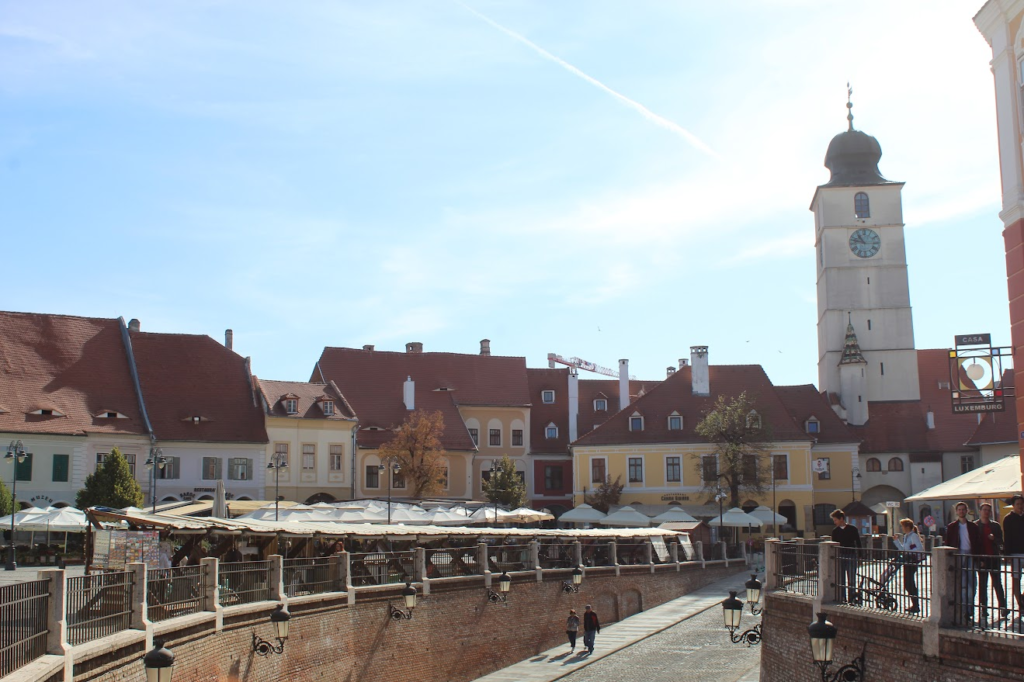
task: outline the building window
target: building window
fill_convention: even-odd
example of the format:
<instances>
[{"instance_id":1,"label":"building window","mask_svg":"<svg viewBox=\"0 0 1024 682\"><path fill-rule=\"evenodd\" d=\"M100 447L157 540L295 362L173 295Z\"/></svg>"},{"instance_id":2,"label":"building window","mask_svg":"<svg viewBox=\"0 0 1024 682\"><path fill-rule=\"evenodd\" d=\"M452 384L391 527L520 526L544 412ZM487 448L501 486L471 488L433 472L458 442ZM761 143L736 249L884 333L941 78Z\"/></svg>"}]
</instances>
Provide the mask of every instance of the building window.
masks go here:
<instances>
[{"instance_id":1,"label":"building window","mask_svg":"<svg viewBox=\"0 0 1024 682\"><path fill-rule=\"evenodd\" d=\"M278 463L282 463L287 466L290 466L289 457L289 443L275 443L275 459Z\"/></svg>"},{"instance_id":2,"label":"building window","mask_svg":"<svg viewBox=\"0 0 1024 682\"><path fill-rule=\"evenodd\" d=\"M628 460L628 478L630 483L643 483L643 459L640 457L630 457Z\"/></svg>"},{"instance_id":3,"label":"building window","mask_svg":"<svg viewBox=\"0 0 1024 682\"><path fill-rule=\"evenodd\" d=\"M284 401L285 409L287 414L297 414L297 399L287 399Z\"/></svg>"},{"instance_id":4,"label":"building window","mask_svg":"<svg viewBox=\"0 0 1024 682\"><path fill-rule=\"evenodd\" d=\"M644 422L643 417L635 413L630 419L629 423L630 431L643 431L644 427Z\"/></svg>"},{"instance_id":5,"label":"building window","mask_svg":"<svg viewBox=\"0 0 1024 682\"><path fill-rule=\"evenodd\" d=\"M890 458L887 465L890 472L900 472L904 471L904 466L903 462L900 458L894 457Z\"/></svg>"},{"instance_id":6,"label":"building window","mask_svg":"<svg viewBox=\"0 0 1024 682\"><path fill-rule=\"evenodd\" d=\"M870 208L868 195L863 192L858 192L855 196L855 216L858 218L865 219L870 217Z\"/></svg>"},{"instance_id":7,"label":"building window","mask_svg":"<svg viewBox=\"0 0 1024 682\"><path fill-rule=\"evenodd\" d=\"M832 525L832 521L830 515L836 509L835 505L827 503L822 503L814 505L814 525Z\"/></svg>"},{"instance_id":8,"label":"building window","mask_svg":"<svg viewBox=\"0 0 1024 682\"><path fill-rule=\"evenodd\" d=\"M545 428L546 439L554 439L558 437L558 428L554 424L550 424Z\"/></svg>"},{"instance_id":9,"label":"building window","mask_svg":"<svg viewBox=\"0 0 1024 682\"><path fill-rule=\"evenodd\" d=\"M341 472L343 465L343 458L344 446L339 444L329 445L329 467L332 472Z\"/></svg>"},{"instance_id":10,"label":"building window","mask_svg":"<svg viewBox=\"0 0 1024 682\"><path fill-rule=\"evenodd\" d=\"M474 444L474 445L479 446L479 430L476 428L469 428L468 430Z\"/></svg>"},{"instance_id":11,"label":"building window","mask_svg":"<svg viewBox=\"0 0 1024 682\"><path fill-rule=\"evenodd\" d=\"M773 455L773 476L775 481L785 480L789 480L788 471L788 456L784 455Z\"/></svg>"},{"instance_id":12,"label":"building window","mask_svg":"<svg viewBox=\"0 0 1024 682\"><path fill-rule=\"evenodd\" d=\"M252 480L253 460L246 458L231 458L229 464L229 479L243 481Z\"/></svg>"},{"instance_id":13,"label":"building window","mask_svg":"<svg viewBox=\"0 0 1024 682\"><path fill-rule=\"evenodd\" d=\"M158 470L158 478L163 479L180 479L180 457L172 456L167 456L165 464L163 468Z\"/></svg>"},{"instance_id":14,"label":"building window","mask_svg":"<svg viewBox=\"0 0 1024 682\"><path fill-rule=\"evenodd\" d=\"M678 415L670 415L668 422L668 430L682 430L683 420L682 416Z\"/></svg>"},{"instance_id":15,"label":"building window","mask_svg":"<svg viewBox=\"0 0 1024 682\"><path fill-rule=\"evenodd\" d=\"M65 454L53 454L52 481L55 482L66 482L70 479L68 477L69 471L69 455Z\"/></svg>"},{"instance_id":16,"label":"building window","mask_svg":"<svg viewBox=\"0 0 1024 682\"><path fill-rule=\"evenodd\" d=\"M744 454L742 461L742 479L745 484L757 486L759 479L759 465L758 456L754 454Z\"/></svg>"},{"instance_id":17,"label":"building window","mask_svg":"<svg viewBox=\"0 0 1024 682\"><path fill-rule=\"evenodd\" d=\"M964 455L960 457L961 461L960 463L961 467L961 473L967 473L975 468L974 465L974 455Z\"/></svg>"},{"instance_id":18,"label":"building window","mask_svg":"<svg viewBox=\"0 0 1024 682\"><path fill-rule=\"evenodd\" d=\"M716 455L704 455L702 458L702 477L703 481L707 482L716 480L718 477L718 463Z\"/></svg>"},{"instance_id":19,"label":"building window","mask_svg":"<svg viewBox=\"0 0 1024 682\"><path fill-rule=\"evenodd\" d=\"M334 405L333 401L323 401L321 404L325 416L333 416L335 412L334 409Z\"/></svg>"},{"instance_id":20,"label":"building window","mask_svg":"<svg viewBox=\"0 0 1024 682\"><path fill-rule=\"evenodd\" d=\"M606 460L603 458L595 458L591 460L591 482L596 483L603 483L607 480L606 465Z\"/></svg>"},{"instance_id":21,"label":"building window","mask_svg":"<svg viewBox=\"0 0 1024 682\"><path fill-rule=\"evenodd\" d=\"M594 399L594 411L607 411L607 400L602 398L603 399Z\"/></svg>"},{"instance_id":22,"label":"building window","mask_svg":"<svg viewBox=\"0 0 1024 682\"><path fill-rule=\"evenodd\" d=\"M369 489L375 489L379 488L379 470L377 465L367 465L365 468L365 487Z\"/></svg>"},{"instance_id":23,"label":"building window","mask_svg":"<svg viewBox=\"0 0 1024 682\"><path fill-rule=\"evenodd\" d=\"M15 477L17 481L32 481L32 465L34 457L34 454L30 453L26 453L24 461L19 461L15 460Z\"/></svg>"},{"instance_id":24,"label":"building window","mask_svg":"<svg viewBox=\"0 0 1024 682\"><path fill-rule=\"evenodd\" d=\"M550 491L560 491L563 486L563 468L560 466L545 466L545 490Z\"/></svg>"},{"instance_id":25,"label":"building window","mask_svg":"<svg viewBox=\"0 0 1024 682\"><path fill-rule=\"evenodd\" d=\"M442 470L442 483L444 491L449 489L449 466L444 466Z\"/></svg>"},{"instance_id":26,"label":"building window","mask_svg":"<svg viewBox=\"0 0 1024 682\"><path fill-rule=\"evenodd\" d=\"M866 460L866 472L881 472L881 464L879 459L873 457Z\"/></svg>"},{"instance_id":27,"label":"building window","mask_svg":"<svg viewBox=\"0 0 1024 682\"><path fill-rule=\"evenodd\" d=\"M404 489L406 486L406 480L404 476L404 472L400 471L396 472L392 470L392 484L393 488L398 489Z\"/></svg>"},{"instance_id":28,"label":"building window","mask_svg":"<svg viewBox=\"0 0 1024 682\"><path fill-rule=\"evenodd\" d=\"M831 480L830 458L821 458L825 463L825 471L818 473L818 480Z\"/></svg>"},{"instance_id":29,"label":"building window","mask_svg":"<svg viewBox=\"0 0 1024 682\"><path fill-rule=\"evenodd\" d=\"M555 390L543 390L542 393L542 402L546 404L553 404L555 401Z\"/></svg>"},{"instance_id":30,"label":"building window","mask_svg":"<svg viewBox=\"0 0 1024 682\"><path fill-rule=\"evenodd\" d=\"M501 446L501 429L489 429L489 446Z\"/></svg>"},{"instance_id":31,"label":"building window","mask_svg":"<svg viewBox=\"0 0 1024 682\"><path fill-rule=\"evenodd\" d=\"M812 417L807 420L806 425L806 432L809 434L816 434L820 432L820 422L814 417Z\"/></svg>"},{"instance_id":32,"label":"building window","mask_svg":"<svg viewBox=\"0 0 1024 682\"><path fill-rule=\"evenodd\" d=\"M202 480L219 480L222 478L221 471L221 459L218 457L202 457Z\"/></svg>"},{"instance_id":33,"label":"building window","mask_svg":"<svg viewBox=\"0 0 1024 682\"><path fill-rule=\"evenodd\" d=\"M519 429L512 429L512 446L523 446L523 430Z\"/></svg>"},{"instance_id":34,"label":"building window","mask_svg":"<svg viewBox=\"0 0 1024 682\"><path fill-rule=\"evenodd\" d=\"M666 480L669 482L681 482L681 457L675 456L666 457Z\"/></svg>"},{"instance_id":35,"label":"building window","mask_svg":"<svg viewBox=\"0 0 1024 682\"><path fill-rule=\"evenodd\" d=\"M316 450L316 444L302 444L302 466L303 470L315 470Z\"/></svg>"}]
</instances>

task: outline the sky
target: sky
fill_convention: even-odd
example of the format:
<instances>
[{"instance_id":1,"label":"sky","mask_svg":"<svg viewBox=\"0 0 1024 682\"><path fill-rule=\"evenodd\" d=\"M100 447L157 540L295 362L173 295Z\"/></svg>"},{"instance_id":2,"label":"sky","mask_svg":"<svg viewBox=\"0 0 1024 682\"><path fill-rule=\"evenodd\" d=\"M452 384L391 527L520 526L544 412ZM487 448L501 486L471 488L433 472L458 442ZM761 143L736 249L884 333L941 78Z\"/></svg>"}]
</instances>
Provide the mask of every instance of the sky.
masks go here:
<instances>
[{"instance_id":1,"label":"sky","mask_svg":"<svg viewBox=\"0 0 1024 682\"><path fill-rule=\"evenodd\" d=\"M530 367L545 366L549 351L613 367L624 357L637 378L658 379L695 345L708 345L711 364L762 364L775 384L817 383L816 276L811 197L830 176L822 163L830 139L846 129L847 81L853 85L855 126L880 140L883 176L906 183L902 197L917 348L950 347L955 334L989 332L997 345L1010 342L990 49L971 21L983 0L824 2L817 0L730 1L574 0L187 1L183 2L0 0L0 235L5 264L0 309L141 320L143 331L208 334L219 341L232 328L235 348L262 378L307 381L324 345L400 351L416 340L428 351L476 353L484 337L497 355L525 356Z\"/></svg>"}]
</instances>

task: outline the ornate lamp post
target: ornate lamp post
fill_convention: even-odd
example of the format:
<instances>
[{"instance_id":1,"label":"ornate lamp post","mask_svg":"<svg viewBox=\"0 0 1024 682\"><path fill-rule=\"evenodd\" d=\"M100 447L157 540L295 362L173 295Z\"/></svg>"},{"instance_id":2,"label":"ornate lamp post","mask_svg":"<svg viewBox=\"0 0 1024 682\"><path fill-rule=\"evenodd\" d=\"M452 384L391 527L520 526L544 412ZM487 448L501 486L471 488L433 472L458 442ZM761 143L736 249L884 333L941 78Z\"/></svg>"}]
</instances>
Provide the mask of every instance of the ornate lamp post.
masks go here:
<instances>
[{"instance_id":1,"label":"ornate lamp post","mask_svg":"<svg viewBox=\"0 0 1024 682\"><path fill-rule=\"evenodd\" d=\"M747 602L750 608L751 613L756 616L763 613L763 607L758 607L762 592L762 583L756 578L756 574L751 574L751 579L745 583Z\"/></svg>"},{"instance_id":2,"label":"ornate lamp post","mask_svg":"<svg viewBox=\"0 0 1024 682\"><path fill-rule=\"evenodd\" d=\"M157 470L163 471L168 461L168 460L163 454L161 448L151 448L149 457L145 463L146 468L150 471L151 476L150 483L150 493L152 505L152 512L156 514L156 488Z\"/></svg>"},{"instance_id":3,"label":"ornate lamp post","mask_svg":"<svg viewBox=\"0 0 1024 682\"><path fill-rule=\"evenodd\" d=\"M811 623L808 627L813 661L820 669L822 682L862 682L864 672L864 654L843 666L833 675L829 677L827 672L832 663L834 641L837 635L837 628L827 620L825 613L818 613L816 622Z\"/></svg>"},{"instance_id":4,"label":"ornate lamp post","mask_svg":"<svg viewBox=\"0 0 1024 682\"><path fill-rule=\"evenodd\" d=\"M757 623L754 627L739 634L735 633L740 628L743 612L743 602L736 598L737 591L729 591L730 596L722 602L725 628L730 632L730 638L733 643L746 643L748 647L760 643L762 637L761 632L761 622Z\"/></svg>"},{"instance_id":5,"label":"ornate lamp post","mask_svg":"<svg viewBox=\"0 0 1024 682\"><path fill-rule=\"evenodd\" d=\"M271 614L270 619L275 628L275 632L278 643L276 646L258 636L254 630L252 642L254 652L261 656L268 656L271 652L279 655L283 653L285 641L287 640L289 633L289 628L290 614L287 608L284 604L279 604Z\"/></svg>"},{"instance_id":6,"label":"ornate lamp post","mask_svg":"<svg viewBox=\"0 0 1024 682\"><path fill-rule=\"evenodd\" d=\"M571 572L571 581L563 581L562 588L564 593L578 593L583 577L583 572L578 566Z\"/></svg>"},{"instance_id":7,"label":"ornate lamp post","mask_svg":"<svg viewBox=\"0 0 1024 682\"><path fill-rule=\"evenodd\" d=\"M417 599L417 592L416 588L412 586L411 581L407 581L402 593L406 607L405 611L396 607L392 604L389 604L389 616L395 620L412 620L413 609L416 607Z\"/></svg>"},{"instance_id":8,"label":"ornate lamp post","mask_svg":"<svg viewBox=\"0 0 1024 682\"><path fill-rule=\"evenodd\" d=\"M15 530L15 516L17 509L16 487L18 478L17 473L17 464L24 462L26 458L32 455L25 450L24 443L20 440L12 440L8 448L4 458L5 462L15 465L12 469L12 489L11 532L9 552L9 558L5 568L8 571L13 571L17 569L16 558L16 554L14 538Z\"/></svg>"},{"instance_id":9,"label":"ornate lamp post","mask_svg":"<svg viewBox=\"0 0 1024 682\"><path fill-rule=\"evenodd\" d=\"M288 468L287 459L285 453L276 453L271 457L271 461L267 466L267 470L273 470L275 475L275 521L279 521L279 503L280 499L279 488L279 478L281 470Z\"/></svg>"},{"instance_id":10,"label":"ornate lamp post","mask_svg":"<svg viewBox=\"0 0 1024 682\"><path fill-rule=\"evenodd\" d=\"M161 639L155 639L153 643L153 648L142 658L146 673L147 682L170 682L175 658L174 654L168 649L164 648L164 641Z\"/></svg>"},{"instance_id":11,"label":"ornate lamp post","mask_svg":"<svg viewBox=\"0 0 1024 682\"><path fill-rule=\"evenodd\" d=\"M488 587L487 594L488 600L492 603L507 603L507 594L510 589L512 581L510 576L508 576L507 572L503 572L498 580L498 593Z\"/></svg>"},{"instance_id":12,"label":"ornate lamp post","mask_svg":"<svg viewBox=\"0 0 1024 682\"><path fill-rule=\"evenodd\" d=\"M391 525L392 491L392 484L394 476L401 472L401 464L396 460L390 460L390 467L383 462L378 465L378 470L382 472L390 468L388 475L388 500L387 523Z\"/></svg>"}]
</instances>

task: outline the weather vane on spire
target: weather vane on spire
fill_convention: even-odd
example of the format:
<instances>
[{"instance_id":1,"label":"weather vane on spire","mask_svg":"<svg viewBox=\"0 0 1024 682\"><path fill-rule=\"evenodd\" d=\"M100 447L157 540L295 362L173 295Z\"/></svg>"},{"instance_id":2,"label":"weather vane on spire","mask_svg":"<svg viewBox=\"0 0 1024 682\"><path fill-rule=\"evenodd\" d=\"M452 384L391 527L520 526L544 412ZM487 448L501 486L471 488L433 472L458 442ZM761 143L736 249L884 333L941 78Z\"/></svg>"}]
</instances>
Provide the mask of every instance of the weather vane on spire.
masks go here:
<instances>
[{"instance_id":1,"label":"weather vane on spire","mask_svg":"<svg viewBox=\"0 0 1024 682\"><path fill-rule=\"evenodd\" d=\"M847 83L848 93L848 100L847 104L848 112L847 118L849 123L848 131L854 131L853 127L852 100L852 95L853 91L851 86L849 82Z\"/></svg>"}]
</instances>

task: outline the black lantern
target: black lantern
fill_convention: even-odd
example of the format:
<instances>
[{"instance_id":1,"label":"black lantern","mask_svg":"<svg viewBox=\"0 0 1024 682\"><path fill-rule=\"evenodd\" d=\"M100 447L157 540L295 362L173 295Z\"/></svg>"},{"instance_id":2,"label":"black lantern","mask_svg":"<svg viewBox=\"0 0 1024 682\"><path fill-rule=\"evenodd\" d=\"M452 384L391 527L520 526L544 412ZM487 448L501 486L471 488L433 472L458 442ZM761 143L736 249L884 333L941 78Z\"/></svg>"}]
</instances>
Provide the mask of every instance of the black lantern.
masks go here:
<instances>
[{"instance_id":1,"label":"black lantern","mask_svg":"<svg viewBox=\"0 0 1024 682\"><path fill-rule=\"evenodd\" d=\"M170 682L175 658L174 654L168 649L164 647L164 640L156 639L153 643L153 648L144 656L143 661L146 672L147 682Z\"/></svg>"},{"instance_id":2,"label":"black lantern","mask_svg":"<svg viewBox=\"0 0 1024 682\"><path fill-rule=\"evenodd\" d=\"M821 671L821 678L823 682L859 682L863 680L864 658L864 653L859 657L849 664L842 666L833 676L829 677L827 672L832 663L834 642L838 632L836 627L826 619L826 613L817 613L817 622L812 622L807 628L811 643L812 659Z\"/></svg>"},{"instance_id":3,"label":"black lantern","mask_svg":"<svg viewBox=\"0 0 1024 682\"><path fill-rule=\"evenodd\" d=\"M498 593L488 587L487 594L488 600L492 603L500 603L507 604L507 594L510 590L512 581L509 575L504 571L498 579Z\"/></svg>"},{"instance_id":4,"label":"black lantern","mask_svg":"<svg viewBox=\"0 0 1024 682\"><path fill-rule=\"evenodd\" d=\"M736 597L738 591L730 591L727 599L722 602L725 628L730 632L730 638L733 643L745 643L749 646L761 643L761 622L757 623L754 627L739 634L735 633L741 625L744 604Z\"/></svg>"},{"instance_id":5,"label":"black lantern","mask_svg":"<svg viewBox=\"0 0 1024 682\"><path fill-rule=\"evenodd\" d=\"M751 574L751 579L745 583L747 602L753 615L760 615L763 611L763 607L758 608L762 592L762 583L757 579L756 574Z\"/></svg>"},{"instance_id":6,"label":"black lantern","mask_svg":"<svg viewBox=\"0 0 1024 682\"><path fill-rule=\"evenodd\" d=\"M255 631L253 633L253 651L261 656L268 656L271 652L279 655L283 653L285 640L287 640L289 633L289 628L290 614L287 608L284 604L279 604L271 614L270 619L275 628L275 632L278 643L279 644L275 645L257 635Z\"/></svg>"},{"instance_id":7,"label":"black lantern","mask_svg":"<svg viewBox=\"0 0 1024 682\"><path fill-rule=\"evenodd\" d=\"M568 581L563 581L562 588L564 593L578 593L583 577L583 571L578 567L573 569L571 576L571 583Z\"/></svg>"},{"instance_id":8,"label":"black lantern","mask_svg":"<svg viewBox=\"0 0 1024 682\"><path fill-rule=\"evenodd\" d=\"M402 594L406 608L405 612L393 605L389 605L389 614L392 619L397 620L411 620L413 610L416 606L417 602L417 592L416 588L412 586L411 581L406 581L406 587L402 590Z\"/></svg>"}]
</instances>

